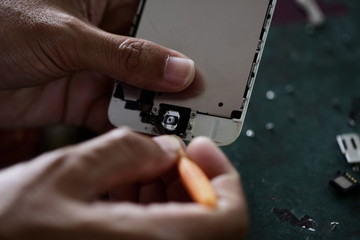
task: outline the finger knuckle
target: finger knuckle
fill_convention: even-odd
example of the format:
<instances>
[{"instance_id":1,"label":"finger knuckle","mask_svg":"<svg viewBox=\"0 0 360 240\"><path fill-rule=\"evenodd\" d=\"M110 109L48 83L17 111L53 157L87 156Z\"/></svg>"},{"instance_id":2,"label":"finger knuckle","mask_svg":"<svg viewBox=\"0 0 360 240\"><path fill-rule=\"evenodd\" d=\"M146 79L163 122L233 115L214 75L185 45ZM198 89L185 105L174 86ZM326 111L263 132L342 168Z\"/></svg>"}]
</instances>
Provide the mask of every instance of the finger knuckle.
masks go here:
<instances>
[{"instance_id":1,"label":"finger knuckle","mask_svg":"<svg viewBox=\"0 0 360 240\"><path fill-rule=\"evenodd\" d=\"M119 60L126 71L130 74L136 74L143 66L151 52L149 44L149 42L145 40L131 39L127 39L121 43L118 47L119 56Z\"/></svg>"},{"instance_id":2,"label":"finger knuckle","mask_svg":"<svg viewBox=\"0 0 360 240\"><path fill-rule=\"evenodd\" d=\"M95 160L92 154L88 153L89 152L84 151L76 145L75 146L71 146L57 150L49 154L49 159L51 159L51 164L49 164L47 171L49 173L53 172L52 176L56 176L58 182L71 179L76 176L83 171L85 166L84 162L94 162Z\"/></svg>"},{"instance_id":3,"label":"finger knuckle","mask_svg":"<svg viewBox=\"0 0 360 240\"><path fill-rule=\"evenodd\" d=\"M151 141L147 141L148 139L134 132L127 128L121 128L116 131L115 137L111 140L117 145L120 150L123 157L129 159L134 159L134 162L140 158L150 158L156 154L157 152L151 143Z\"/></svg>"},{"instance_id":4,"label":"finger knuckle","mask_svg":"<svg viewBox=\"0 0 360 240\"><path fill-rule=\"evenodd\" d=\"M84 171L90 168L90 169L114 165L117 161L113 160L120 159L126 159L136 167L137 163L139 163L139 159L157 154L151 145L149 145L150 141L146 141L146 138L126 128L121 128L113 131L108 135L82 145L73 147L70 152L68 164L66 164L67 172L71 173Z\"/></svg>"},{"instance_id":5,"label":"finger knuckle","mask_svg":"<svg viewBox=\"0 0 360 240\"><path fill-rule=\"evenodd\" d=\"M120 128L116 133L112 139L113 143L119 145L127 152L137 153L140 146L141 149L142 142L139 138L138 134L137 134L130 130L126 128Z\"/></svg>"},{"instance_id":6,"label":"finger knuckle","mask_svg":"<svg viewBox=\"0 0 360 240\"><path fill-rule=\"evenodd\" d=\"M80 38L85 30L86 26L81 20L71 15L64 14L53 18L47 17L41 18L34 20L33 27L29 28L30 35L34 35L36 40L35 44L32 44L43 58L43 64L46 64L45 68L47 73L50 77L59 77L67 74L77 67L78 63L72 59L72 57L76 51L76 47L74 43Z\"/></svg>"},{"instance_id":7,"label":"finger knuckle","mask_svg":"<svg viewBox=\"0 0 360 240\"><path fill-rule=\"evenodd\" d=\"M79 19L71 15L63 14L63 15L49 18L51 16L45 17L39 17L33 20L32 27L29 29L37 34L60 41L65 41L70 40L68 37L75 38L78 33L84 30L84 23ZM55 39L54 36L59 36Z\"/></svg>"},{"instance_id":8,"label":"finger knuckle","mask_svg":"<svg viewBox=\"0 0 360 240\"><path fill-rule=\"evenodd\" d=\"M92 166L99 166L105 164L103 159L110 159L114 158L114 154L120 154L129 158L131 157L133 158L137 156L139 141L137 135L133 132L126 128L120 128L110 133L110 136L98 140L95 145L87 145L86 148L89 151L79 151L80 156L77 158L81 160L79 165Z\"/></svg>"},{"instance_id":9,"label":"finger knuckle","mask_svg":"<svg viewBox=\"0 0 360 240\"><path fill-rule=\"evenodd\" d=\"M46 153L40 156L39 159L45 163L41 169L42 172L49 173L49 176L53 174L55 172L67 165L69 161L70 149L68 148L63 148L52 152Z\"/></svg>"}]
</instances>

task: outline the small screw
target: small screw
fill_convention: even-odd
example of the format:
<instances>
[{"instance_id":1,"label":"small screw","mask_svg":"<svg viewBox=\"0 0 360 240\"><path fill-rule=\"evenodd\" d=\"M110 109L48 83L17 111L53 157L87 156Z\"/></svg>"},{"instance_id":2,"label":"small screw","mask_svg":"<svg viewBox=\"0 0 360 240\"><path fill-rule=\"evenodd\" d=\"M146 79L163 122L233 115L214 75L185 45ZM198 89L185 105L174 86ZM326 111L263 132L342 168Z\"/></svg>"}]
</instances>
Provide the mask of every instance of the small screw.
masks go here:
<instances>
[{"instance_id":1,"label":"small screw","mask_svg":"<svg viewBox=\"0 0 360 240\"><path fill-rule=\"evenodd\" d=\"M195 112L191 112L190 116L191 118L195 118L196 117L196 113Z\"/></svg>"},{"instance_id":2,"label":"small screw","mask_svg":"<svg viewBox=\"0 0 360 240\"><path fill-rule=\"evenodd\" d=\"M276 93L274 91L270 90L266 92L266 97L268 100L272 100L276 99Z\"/></svg>"},{"instance_id":3,"label":"small screw","mask_svg":"<svg viewBox=\"0 0 360 240\"><path fill-rule=\"evenodd\" d=\"M350 118L348 121L349 126L352 127L356 127L356 121L355 120Z\"/></svg>"},{"instance_id":4,"label":"small screw","mask_svg":"<svg viewBox=\"0 0 360 240\"><path fill-rule=\"evenodd\" d=\"M337 226L338 224L339 226L339 222L332 222L330 223L331 227L331 231L334 231Z\"/></svg>"},{"instance_id":5,"label":"small screw","mask_svg":"<svg viewBox=\"0 0 360 240\"><path fill-rule=\"evenodd\" d=\"M250 138L254 138L255 136L255 132L251 129L250 129L246 131L246 136Z\"/></svg>"},{"instance_id":6,"label":"small screw","mask_svg":"<svg viewBox=\"0 0 360 240\"><path fill-rule=\"evenodd\" d=\"M275 127L274 124L275 123L269 122L265 125L266 130L271 131L273 131Z\"/></svg>"},{"instance_id":7,"label":"small screw","mask_svg":"<svg viewBox=\"0 0 360 240\"><path fill-rule=\"evenodd\" d=\"M187 126L187 130L190 131L192 130L192 125L190 124Z\"/></svg>"},{"instance_id":8,"label":"small screw","mask_svg":"<svg viewBox=\"0 0 360 240\"><path fill-rule=\"evenodd\" d=\"M158 111L159 111L157 107L153 107L152 112L154 113L158 113Z\"/></svg>"},{"instance_id":9,"label":"small screw","mask_svg":"<svg viewBox=\"0 0 360 240\"><path fill-rule=\"evenodd\" d=\"M178 136L181 138L185 138L185 135L183 133L179 133Z\"/></svg>"}]
</instances>

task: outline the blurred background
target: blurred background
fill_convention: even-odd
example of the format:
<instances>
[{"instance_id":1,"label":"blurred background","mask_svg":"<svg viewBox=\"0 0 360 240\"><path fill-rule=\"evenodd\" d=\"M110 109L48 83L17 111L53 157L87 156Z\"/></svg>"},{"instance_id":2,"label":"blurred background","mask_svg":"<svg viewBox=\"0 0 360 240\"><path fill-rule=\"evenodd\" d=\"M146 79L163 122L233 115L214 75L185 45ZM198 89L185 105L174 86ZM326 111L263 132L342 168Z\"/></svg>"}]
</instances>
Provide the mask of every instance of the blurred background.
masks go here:
<instances>
[{"instance_id":1,"label":"blurred background","mask_svg":"<svg viewBox=\"0 0 360 240\"><path fill-rule=\"evenodd\" d=\"M351 240L360 239L360 195L358 190L348 194L339 193L329 184L329 180L336 176L337 171L349 172L355 178L360 179L359 167L348 164L337 143L336 135L346 133L360 133L360 33L360 0L322 0L317 2L325 17L324 22L316 26L310 22L307 13L293 0L279 0L260 67L241 136L234 145L223 148L242 175L251 215L251 229L247 239L255 240L270 239L344 239Z\"/></svg>"},{"instance_id":2,"label":"blurred background","mask_svg":"<svg viewBox=\"0 0 360 240\"><path fill-rule=\"evenodd\" d=\"M274 17L242 133L239 139L233 144L223 149L240 171L247 196L251 217L251 229L246 239L252 240L273 239L340 239L355 240L360 239L360 194L358 190L350 194L342 194L328 184L336 175L337 171L348 172L355 178L360 179L359 167L347 163L336 142L336 135L346 133L359 133L360 126L360 33L360 0L319 0L315 2L321 14L314 18L309 15L309 9L304 8L303 2L292 0L279 0ZM69 144L79 142L95 135L85 129L59 128L44 130L34 129L30 130L0 131L1 167L5 167L14 162L32 158L41 152Z\"/></svg>"}]
</instances>

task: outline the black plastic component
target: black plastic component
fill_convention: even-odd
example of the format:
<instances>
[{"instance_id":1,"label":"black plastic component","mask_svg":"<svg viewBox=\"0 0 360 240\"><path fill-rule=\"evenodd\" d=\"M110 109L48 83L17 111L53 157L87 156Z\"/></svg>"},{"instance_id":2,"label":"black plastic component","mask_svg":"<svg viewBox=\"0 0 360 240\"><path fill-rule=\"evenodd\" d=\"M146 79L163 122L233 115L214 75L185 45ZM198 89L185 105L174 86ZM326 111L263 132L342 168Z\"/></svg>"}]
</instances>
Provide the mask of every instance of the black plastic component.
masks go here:
<instances>
[{"instance_id":1,"label":"black plastic component","mask_svg":"<svg viewBox=\"0 0 360 240\"><path fill-rule=\"evenodd\" d=\"M242 114L242 112L240 111L234 110L236 111L233 111L231 115L231 119L240 119Z\"/></svg>"},{"instance_id":2,"label":"black plastic component","mask_svg":"<svg viewBox=\"0 0 360 240\"><path fill-rule=\"evenodd\" d=\"M155 125L156 124L157 116L152 113L148 111L144 111L140 113L141 120L143 123L147 123L153 125Z\"/></svg>"},{"instance_id":3,"label":"black plastic component","mask_svg":"<svg viewBox=\"0 0 360 240\"><path fill-rule=\"evenodd\" d=\"M141 108L141 104L137 101L126 101L125 108L125 109L134 110L140 110Z\"/></svg>"},{"instance_id":4,"label":"black plastic component","mask_svg":"<svg viewBox=\"0 0 360 240\"><path fill-rule=\"evenodd\" d=\"M142 104L149 105L153 106L154 102L155 94L155 92L147 91L143 90L141 93L141 95L138 101Z\"/></svg>"},{"instance_id":5,"label":"black plastic component","mask_svg":"<svg viewBox=\"0 0 360 240\"><path fill-rule=\"evenodd\" d=\"M133 110L137 110L143 112L147 112L151 111L153 104L153 100L155 96L155 94L154 92L146 91L142 91L140 98L136 101L127 100L125 106L126 109ZM117 84L120 85L121 87L121 84Z\"/></svg>"},{"instance_id":6,"label":"black plastic component","mask_svg":"<svg viewBox=\"0 0 360 240\"><path fill-rule=\"evenodd\" d=\"M124 94L122 86L120 82L116 81L116 84L114 93L113 97L114 95L114 98L116 98L124 100Z\"/></svg>"}]
</instances>

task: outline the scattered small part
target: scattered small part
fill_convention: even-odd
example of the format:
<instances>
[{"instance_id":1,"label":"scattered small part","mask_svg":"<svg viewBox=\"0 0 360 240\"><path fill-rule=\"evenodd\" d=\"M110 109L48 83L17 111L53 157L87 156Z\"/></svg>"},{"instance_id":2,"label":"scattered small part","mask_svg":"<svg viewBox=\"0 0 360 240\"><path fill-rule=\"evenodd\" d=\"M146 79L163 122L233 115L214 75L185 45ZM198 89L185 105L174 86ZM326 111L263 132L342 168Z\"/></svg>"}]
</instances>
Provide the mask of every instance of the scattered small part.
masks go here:
<instances>
[{"instance_id":1,"label":"scattered small part","mask_svg":"<svg viewBox=\"0 0 360 240\"><path fill-rule=\"evenodd\" d=\"M299 226L301 226L306 229L310 231L315 232L316 230L315 231L316 224L315 220L311 217L307 215L306 215L300 219L298 225Z\"/></svg>"},{"instance_id":2,"label":"scattered small part","mask_svg":"<svg viewBox=\"0 0 360 240\"><path fill-rule=\"evenodd\" d=\"M355 172L360 172L360 166L356 164L352 167L352 171Z\"/></svg>"},{"instance_id":3,"label":"scattered small part","mask_svg":"<svg viewBox=\"0 0 360 240\"><path fill-rule=\"evenodd\" d=\"M295 216L293 214L290 210L286 209L283 209L273 208L272 212L277 216L281 223L282 222L287 222L294 226L297 226L306 229L310 231L315 231L316 228L316 224L315 220L311 217L307 215L301 218L300 220Z\"/></svg>"},{"instance_id":4,"label":"scattered small part","mask_svg":"<svg viewBox=\"0 0 360 240\"><path fill-rule=\"evenodd\" d=\"M343 134L339 135L336 137L337 141L342 153L345 155L346 159L349 164L355 164L360 163L360 137L358 134L354 133L351 133L347 134Z\"/></svg>"},{"instance_id":5,"label":"scattered small part","mask_svg":"<svg viewBox=\"0 0 360 240\"><path fill-rule=\"evenodd\" d=\"M271 131L273 131L275 127L274 124L275 123L269 122L268 123L267 122L265 126L266 130Z\"/></svg>"},{"instance_id":6,"label":"scattered small part","mask_svg":"<svg viewBox=\"0 0 360 240\"><path fill-rule=\"evenodd\" d=\"M330 223L331 227L331 231L334 231L336 228L338 224L339 226L339 222L332 222Z\"/></svg>"},{"instance_id":7,"label":"scattered small part","mask_svg":"<svg viewBox=\"0 0 360 240\"><path fill-rule=\"evenodd\" d=\"M357 180L352 176L349 173L345 172L338 171L337 176L330 180L329 183L330 184L343 193L348 193L353 191L359 189L360 186Z\"/></svg>"},{"instance_id":8,"label":"scattered small part","mask_svg":"<svg viewBox=\"0 0 360 240\"><path fill-rule=\"evenodd\" d=\"M269 100L275 100L276 98L276 93L274 91L270 90L266 92L266 98Z\"/></svg>"},{"instance_id":9,"label":"scattered small part","mask_svg":"<svg viewBox=\"0 0 360 240\"><path fill-rule=\"evenodd\" d=\"M179 159L178 166L179 174L184 185L187 190L194 201L202 205L207 206L213 208L217 206L217 197L214 189L212 186L210 181L206 175L200 167L194 162L188 158L183 150L179 150Z\"/></svg>"},{"instance_id":10,"label":"scattered small part","mask_svg":"<svg viewBox=\"0 0 360 240\"><path fill-rule=\"evenodd\" d=\"M354 128L355 126L356 128L356 121L355 120L350 118L348 121L349 126Z\"/></svg>"},{"instance_id":11,"label":"scattered small part","mask_svg":"<svg viewBox=\"0 0 360 240\"><path fill-rule=\"evenodd\" d=\"M255 136L255 132L251 129L250 129L246 131L246 136L250 138L254 138Z\"/></svg>"},{"instance_id":12,"label":"scattered small part","mask_svg":"<svg viewBox=\"0 0 360 240\"><path fill-rule=\"evenodd\" d=\"M295 90L293 85L291 85L289 84L285 86L285 89L286 93L290 95L294 94Z\"/></svg>"},{"instance_id":13,"label":"scattered small part","mask_svg":"<svg viewBox=\"0 0 360 240\"><path fill-rule=\"evenodd\" d=\"M325 22L325 16L315 0L296 0L297 4L304 10L307 16L308 20L310 24L316 27L321 27Z\"/></svg>"}]
</instances>

